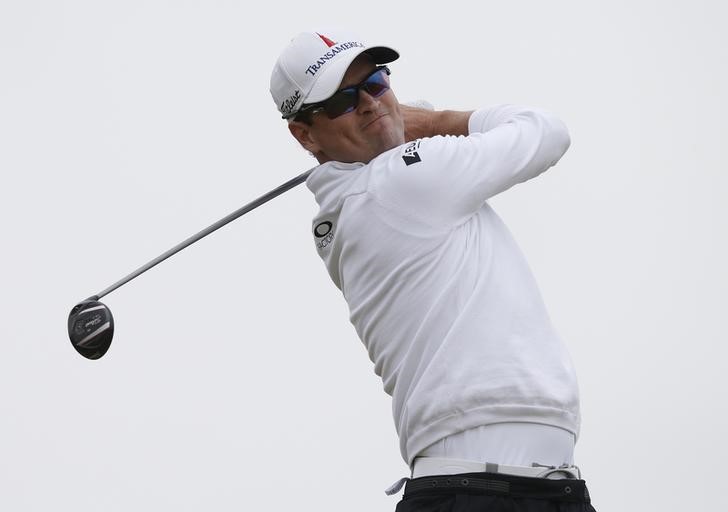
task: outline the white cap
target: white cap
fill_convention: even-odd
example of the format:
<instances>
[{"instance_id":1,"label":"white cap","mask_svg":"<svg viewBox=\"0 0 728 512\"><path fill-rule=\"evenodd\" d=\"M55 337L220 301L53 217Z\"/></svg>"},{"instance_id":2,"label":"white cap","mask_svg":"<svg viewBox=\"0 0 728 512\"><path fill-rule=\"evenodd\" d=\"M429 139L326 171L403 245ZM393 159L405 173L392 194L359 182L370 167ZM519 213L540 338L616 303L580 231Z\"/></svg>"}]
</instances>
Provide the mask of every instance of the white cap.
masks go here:
<instances>
[{"instance_id":1,"label":"white cap","mask_svg":"<svg viewBox=\"0 0 728 512\"><path fill-rule=\"evenodd\" d=\"M332 33L303 32L296 36L283 51L280 55L271 73L270 92L278 109L285 118L298 111L304 103L315 103L327 99L337 91L350 64L358 55L365 53L371 56L377 65L395 61L399 56L398 52L391 48L383 46L366 47L360 39L350 34Z\"/></svg>"}]
</instances>

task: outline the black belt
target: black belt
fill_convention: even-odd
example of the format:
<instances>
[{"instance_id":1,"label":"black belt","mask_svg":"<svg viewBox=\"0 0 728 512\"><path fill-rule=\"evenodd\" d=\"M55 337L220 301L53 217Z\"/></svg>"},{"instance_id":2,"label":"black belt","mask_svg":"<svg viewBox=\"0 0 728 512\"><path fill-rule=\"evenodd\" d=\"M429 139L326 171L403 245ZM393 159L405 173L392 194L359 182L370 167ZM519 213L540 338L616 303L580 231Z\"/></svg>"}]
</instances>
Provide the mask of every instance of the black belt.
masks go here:
<instances>
[{"instance_id":1,"label":"black belt","mask_svg":"<svg viewBox=\"0 0 728 512\"><path fill-rule=\"evenodd\" d=\"M485 473L467 473L452 475L422 477L413 479L406 483L403 499L416 494L470 493L552 500L570 502L590 503L589 494L584 480L572 479L562 479L554 480L483 472Z\"/></svg>"}]
</instances>

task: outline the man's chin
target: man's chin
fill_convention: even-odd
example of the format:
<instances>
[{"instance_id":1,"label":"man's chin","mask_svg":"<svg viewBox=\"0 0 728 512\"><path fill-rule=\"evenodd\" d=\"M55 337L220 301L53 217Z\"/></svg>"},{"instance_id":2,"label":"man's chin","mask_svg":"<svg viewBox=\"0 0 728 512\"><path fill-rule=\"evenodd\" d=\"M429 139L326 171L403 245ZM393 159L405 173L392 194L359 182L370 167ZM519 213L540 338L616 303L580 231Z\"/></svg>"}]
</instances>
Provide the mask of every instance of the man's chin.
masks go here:
<instances>
[{"instance_id":1,"label":"man's chin","mask_svg":"<svg viewBox=\"0 0 728 512\"><path fill-rule=\"evenodd\" d=\"M393 128L386 132L382 134L382 147L384 148L382 152L390 150L404 144L405 140L403 131L402 134Z\"/></svg>"}]
</instances>

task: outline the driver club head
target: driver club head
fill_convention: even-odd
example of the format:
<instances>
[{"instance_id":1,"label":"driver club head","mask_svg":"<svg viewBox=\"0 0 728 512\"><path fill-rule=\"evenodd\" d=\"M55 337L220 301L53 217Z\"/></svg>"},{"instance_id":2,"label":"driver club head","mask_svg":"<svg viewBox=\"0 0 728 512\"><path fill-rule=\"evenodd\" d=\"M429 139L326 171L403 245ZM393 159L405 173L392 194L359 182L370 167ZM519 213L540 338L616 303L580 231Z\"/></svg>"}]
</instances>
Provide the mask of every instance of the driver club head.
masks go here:
<instances>
[{"instance_id":1,"label":"driver club head","mask_svg":"<svg viewBox=\"0 0 728 512\"><path fill-rule=\"evenodd\" d=\"M90 298L74 306L69 315L68 322L68 331L70 340L74 348L83 356L92 360L101 358L108 350L113 338L114 326L113 317L108 307L102 303Z\"/></svg>"}]
</instances>

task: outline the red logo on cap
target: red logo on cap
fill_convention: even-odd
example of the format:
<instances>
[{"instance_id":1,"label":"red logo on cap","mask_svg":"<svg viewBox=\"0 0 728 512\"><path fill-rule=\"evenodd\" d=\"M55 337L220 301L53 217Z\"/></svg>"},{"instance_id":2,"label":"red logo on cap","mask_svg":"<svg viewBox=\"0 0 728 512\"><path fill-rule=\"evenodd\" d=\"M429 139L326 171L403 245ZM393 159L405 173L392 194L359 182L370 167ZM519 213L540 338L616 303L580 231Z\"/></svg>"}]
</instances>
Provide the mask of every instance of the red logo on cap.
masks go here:
<instances>
[{"instance_id":1,"label":"red logo on cap","mask_svg":"<svg viewBox=\"0 0 728 512\"><path fill-rule=\"evenodd\" d=\"M322 35L317 33L317 34L323 41L328 47L332 47L336 45L337 44L325 36Z\"/></svg>"}]
</instances>

